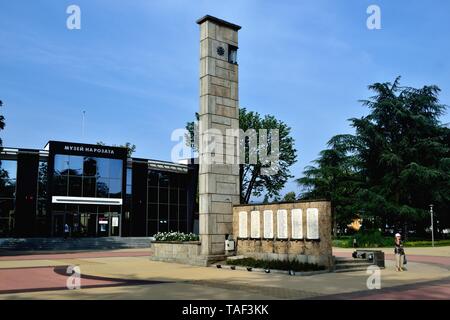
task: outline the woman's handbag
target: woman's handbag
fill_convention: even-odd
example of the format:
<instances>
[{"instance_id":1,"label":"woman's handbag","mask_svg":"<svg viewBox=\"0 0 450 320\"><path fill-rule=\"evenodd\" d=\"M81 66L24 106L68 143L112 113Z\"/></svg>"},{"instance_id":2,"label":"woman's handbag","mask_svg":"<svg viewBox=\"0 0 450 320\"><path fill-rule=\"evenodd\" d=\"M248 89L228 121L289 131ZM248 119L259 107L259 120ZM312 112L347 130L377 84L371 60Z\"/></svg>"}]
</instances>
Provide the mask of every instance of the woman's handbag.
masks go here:
<instances>
[{"instance_id":1,"label":"woman's handbag","mask_svg":"<svg viewBox=\"0 0 450 320\"><path fill-rule=\"evenodd\" d=\"M403 261L404 259L403 264L406 265L407 263L406 255L403 255Z\"/></svg>"}]
</instances>

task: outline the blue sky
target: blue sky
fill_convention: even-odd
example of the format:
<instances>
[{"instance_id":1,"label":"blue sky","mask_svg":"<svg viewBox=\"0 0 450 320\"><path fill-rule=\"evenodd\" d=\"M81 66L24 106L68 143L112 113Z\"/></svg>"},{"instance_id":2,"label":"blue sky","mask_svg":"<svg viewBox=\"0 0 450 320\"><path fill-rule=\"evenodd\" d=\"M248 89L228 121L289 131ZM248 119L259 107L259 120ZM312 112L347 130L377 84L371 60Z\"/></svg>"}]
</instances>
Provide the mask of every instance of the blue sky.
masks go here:
<instances>
[{"instance_id":1,"label":"blue sky","mask_svg":"<svg viewBox=\"0 0 450 320\"><path fill-rule=\"evenodd\" d=\"M225 1L80 0L64 1L47 0L35 1L16 0L0 2L0 97L6 105L1 111L6 117L6 128L1 134L4 146L42 148L49 139L95 143L120 144L128 141L137 145L135 156L168 160L174 143L169 138L175 128L182 128L198 108L199 30L195 20L207 13L243 26L239 33L240 105L263 114L273 114L292 126L299 158L291 171L298 178L305 165L316 158L333 134L351 132L347 118L363 116L367 112L357 101L371 95L366 86L374 82L393 81L397 75L402 75L402 85L419 86L434 83L442 88L441 102L450 105L450 65L449 61L450 1L380 1L376 0L322 1L229 0ZM81 30L67 30L66 25L66 9L71 3L81 7ZM367 7L372 4L380 5L382 30L370 30L366 28ZM83 109L86 113L85 134L82 138L81 122ZM284 191L299 191L294 182L289 182ZM450 122L449 114L442 118L442 122Z\"/></svg>"}]
</instances>

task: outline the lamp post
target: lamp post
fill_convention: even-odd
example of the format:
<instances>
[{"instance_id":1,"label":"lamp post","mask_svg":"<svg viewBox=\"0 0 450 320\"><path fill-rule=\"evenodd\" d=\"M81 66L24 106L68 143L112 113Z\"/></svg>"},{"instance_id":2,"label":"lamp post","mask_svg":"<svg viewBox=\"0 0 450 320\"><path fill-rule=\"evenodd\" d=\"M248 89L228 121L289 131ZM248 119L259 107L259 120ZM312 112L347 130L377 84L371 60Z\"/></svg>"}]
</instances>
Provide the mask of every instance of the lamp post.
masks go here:
<instances>
[{"instance_id":1,"label":"lamp post","mask_svg":"<svg viewBox=\"0 0 450 320\"><path fill-rule=\"evenodd\" d=\"M429 207L430 207L430 211L431 225L432 242L432 247L434 247L434 231L433 214L433 204L430 204Z\"/></svg>"}]
</instances>

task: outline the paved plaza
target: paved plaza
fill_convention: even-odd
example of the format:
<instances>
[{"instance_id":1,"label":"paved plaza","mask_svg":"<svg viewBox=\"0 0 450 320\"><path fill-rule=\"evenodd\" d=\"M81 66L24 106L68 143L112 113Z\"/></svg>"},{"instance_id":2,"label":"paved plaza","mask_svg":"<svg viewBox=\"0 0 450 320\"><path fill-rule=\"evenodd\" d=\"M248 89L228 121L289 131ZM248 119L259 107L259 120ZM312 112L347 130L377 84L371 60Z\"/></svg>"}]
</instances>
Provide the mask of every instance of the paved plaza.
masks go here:
<instances>
[{"instance_id":1,"label":"paved plaza","mask_svg":"<svg viewBox=\"0 0 450 320\"><path fill-rule=\"evenodd\" d=\"M381 271L381 290L368 290L366 284L369 275L364 271L320 274L309 276L292 276L281 274L253 272L205 267L197 267L179 264L149 261L149 249L128 249L96 252L44 253L5 253L0 256L0 299L209 299L372 299L450 299L450 247L437 248L411 248L407 250L409 260L406 272L394 272L392 249L386 249L386 268ZM81 289L68 290L66 284L68 277L66 270L69 265L79 266L81 273ZM350 257L352 249L336 249L332 252L339 257Z\"/></svg>"}]
</instances>

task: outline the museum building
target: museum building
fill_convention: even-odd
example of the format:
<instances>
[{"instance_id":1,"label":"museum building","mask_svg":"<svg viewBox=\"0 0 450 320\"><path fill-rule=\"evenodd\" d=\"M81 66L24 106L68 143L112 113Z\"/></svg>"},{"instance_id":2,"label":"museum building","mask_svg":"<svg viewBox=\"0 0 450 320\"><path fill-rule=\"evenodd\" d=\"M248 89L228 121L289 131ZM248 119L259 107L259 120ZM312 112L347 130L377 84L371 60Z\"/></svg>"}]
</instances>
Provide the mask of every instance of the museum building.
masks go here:
<instances>
[{"instance_id":1,"label":"museum building","mask_svg":"<svg viewBox=\"0 0 450 320\"><path fill-rule=\"evenodd\" d=\"M136 237L151 236L158 232L167 231L192 232L198 207L196 200L198 177L198 167L193 164L183 164L161 161L128 157L126 148L55 141L49 141L43 150L14 148L2 148L0 155L0 237L61 237L64 232L64 226L68 224L71 237L82 237L131 236Z\"/></svg>"}]
</instances>

